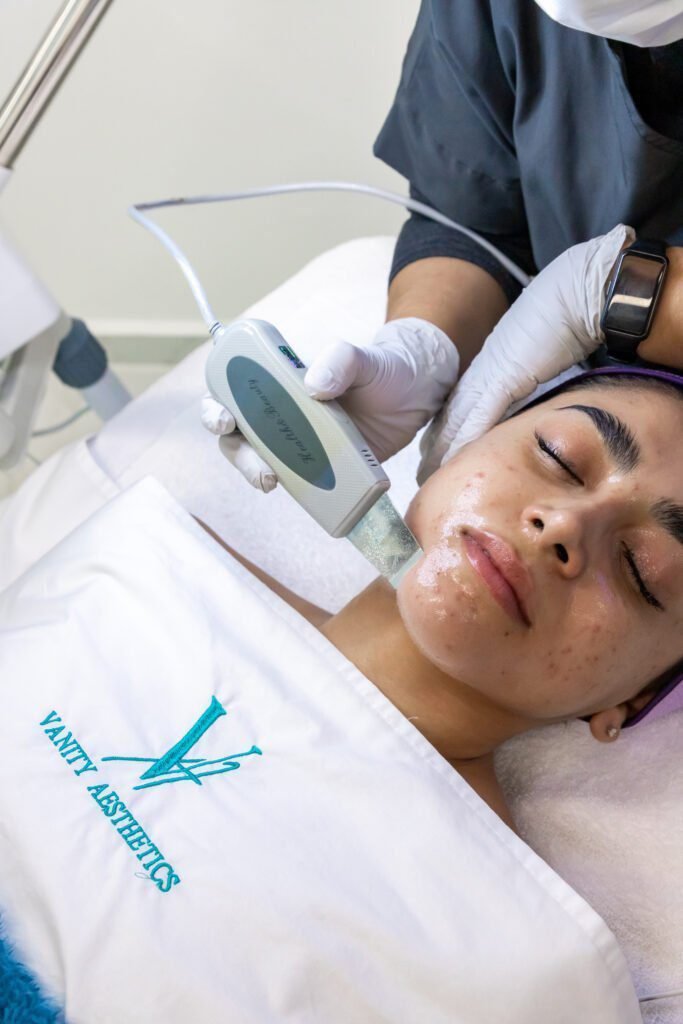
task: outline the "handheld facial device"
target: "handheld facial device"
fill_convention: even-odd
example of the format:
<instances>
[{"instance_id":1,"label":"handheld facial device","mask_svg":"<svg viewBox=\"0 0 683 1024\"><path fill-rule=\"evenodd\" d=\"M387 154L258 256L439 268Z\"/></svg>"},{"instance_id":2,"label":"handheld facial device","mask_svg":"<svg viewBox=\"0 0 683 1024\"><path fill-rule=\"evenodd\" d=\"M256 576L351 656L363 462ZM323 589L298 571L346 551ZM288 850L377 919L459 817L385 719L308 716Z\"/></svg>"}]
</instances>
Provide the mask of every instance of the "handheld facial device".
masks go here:
<instances>
[{"instance_id":1,"label":"handheld facial device","mask_svg":"<svg viewBox=\"0 0 683 1024\"><path fill-rule=\"evenodd\" d=\"M131 216L165 246L180 266L215 343L207 365L207 381L213 396L229 410L248 442L275 471L282 485L330 535L348 538L395 588L404 574L421 555L419 545L386 494L390 482L356 426L336 402L319 402L310 397L303 386L305 367L273 326L258 320L239 320L226 328L220 323L188 258L174 240L147 215L149 211L166 207L243 200L269 195L302 192L340 191L373 196L405 207L474 239L524 286L530 281L528 275L484 238L416 200L369 186L355 183L330 181L288 184L228 193L168 199L136 204L128 209Z\"/></svg>"},{"instance_id":2,"label":"handheld facial device","mask_svg":"<svg viewBox=\"0 0 683 1024\"><path fill-rule=\"evenodd\" d=\"M304 386L305 366L274 326L264 321L243 319L217 329L206 369L207 384L214 398L230 411L243 435L276 473L282 486L332 537L347 537L394 587L421 553L419 545L386 494L391 483L354 423L336 401L319 402L308 395Z\"/></svg>"}]
</instances>

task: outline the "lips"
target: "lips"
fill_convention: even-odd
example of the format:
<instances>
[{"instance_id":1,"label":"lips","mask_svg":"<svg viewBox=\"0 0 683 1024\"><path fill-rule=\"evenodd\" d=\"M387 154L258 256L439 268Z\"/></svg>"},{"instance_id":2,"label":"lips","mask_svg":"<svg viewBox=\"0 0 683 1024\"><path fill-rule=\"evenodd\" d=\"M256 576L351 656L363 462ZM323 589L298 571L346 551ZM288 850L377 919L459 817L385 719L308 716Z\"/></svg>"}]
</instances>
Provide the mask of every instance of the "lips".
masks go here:
<instances>
[{"instance_id":1,"label":"lips","mask_svg":"<svg viewBox=\"0 0 683 1024\"><path fill-rule=\"evenodd\" d=\"M500 607L514 620L521 623L527 627L531 625L529 610L533 589L533 584L530 574L511 545L495 534L468 527L463 533L465 554L473 568L481 578Z\"/></svg>"}]
</instances>

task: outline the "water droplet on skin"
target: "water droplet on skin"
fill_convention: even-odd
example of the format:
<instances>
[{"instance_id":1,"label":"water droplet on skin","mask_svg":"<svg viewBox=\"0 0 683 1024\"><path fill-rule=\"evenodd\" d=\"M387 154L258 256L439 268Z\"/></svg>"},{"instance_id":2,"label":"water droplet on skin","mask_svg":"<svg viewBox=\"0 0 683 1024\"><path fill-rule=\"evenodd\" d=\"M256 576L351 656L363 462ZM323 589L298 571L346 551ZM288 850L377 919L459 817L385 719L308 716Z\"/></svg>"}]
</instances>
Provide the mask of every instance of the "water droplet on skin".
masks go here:
<instances>
[{"instance_id":1,"label":"water droplet on skin","mask_svg":"<svg viewBox=\"0 0 683 1024\"><path fill-rule=\"evenodd\" d=\"M453 569L460 563L461 559L458 553L446 545L442 545L429 550L418 567L417 576L419 584L424 588L433 589L437 587L439 577Z\"/></svg>"}]
</instances>

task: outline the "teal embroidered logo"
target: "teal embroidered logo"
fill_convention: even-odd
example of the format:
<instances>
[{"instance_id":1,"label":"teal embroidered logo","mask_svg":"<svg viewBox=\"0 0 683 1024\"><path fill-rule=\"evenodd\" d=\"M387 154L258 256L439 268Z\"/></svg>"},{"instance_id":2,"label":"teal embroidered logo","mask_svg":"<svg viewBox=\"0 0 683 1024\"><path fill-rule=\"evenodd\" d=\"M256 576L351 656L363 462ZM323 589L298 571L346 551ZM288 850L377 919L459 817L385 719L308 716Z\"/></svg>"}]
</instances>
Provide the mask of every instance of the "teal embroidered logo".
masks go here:
<instances>
[{"instance_id":1,"label":"teal embroidered logo","mask_svg":"<svg viewBox=\"0 0 683 1024\"><path fill-rule=\"evenodd\" d=\"M132 789L139 790L184 781L190 781L201 786L203 777L222 774L241 768L241 759L253 755L262 755L262 751L254 744L249 750L212 759L187 756L192 749L219 718L227 714L226 710L214 696L208 707L183 736L160 757L128 756L107 756L102 758L103 763L117 761L150 765L139 777L141 782Z\"/></svg>"},{"instance_id":2,"label":"teal embroidered logo","mask_svg":"<svg viewBox=\"0 0 683 1024\"><path fill-rule=\"evenodd\" d=\"M141 784L132 788L137 790L180 781L190 781L202 786L202 778L235 770L241 766L241 759L253 754L261 755L262 751L255 745L250 750L212 759L187 756L217 720L228 713L214 696L208 707L181 739L159 757L104 757L100 761L118 761L149 765L139 777ZM139 820L137 809L135 815L109 782L94 782L86 790L140 864L143 873L136 872L136 876L151 880L160 893L168 893L181 882L181 876L155 843ZM42 730L77 778L93 771L101 778L99 766L78 741L56 710L51 710L40 723Z\"/></svg>"}]
</instances>

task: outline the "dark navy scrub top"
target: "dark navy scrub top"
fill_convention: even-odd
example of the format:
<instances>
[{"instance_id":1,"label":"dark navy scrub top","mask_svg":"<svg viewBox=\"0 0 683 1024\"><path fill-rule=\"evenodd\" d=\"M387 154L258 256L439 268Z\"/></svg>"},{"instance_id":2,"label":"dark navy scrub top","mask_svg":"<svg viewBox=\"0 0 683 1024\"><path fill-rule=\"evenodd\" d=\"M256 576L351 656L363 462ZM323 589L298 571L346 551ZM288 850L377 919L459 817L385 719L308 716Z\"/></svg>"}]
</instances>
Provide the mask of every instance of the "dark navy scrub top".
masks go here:
<instances>
[{"instance_id":1,"label":"dark navy scrub top","mask_svg":"<svg viewBox=\"0 0 683 1024\"><path fill-rule=\"evenodd\" d=\"M412 194L489 238L532 274L571 245L606 232L619 222L631 224L641 237L662 238L675 245L683 245L683 42L646 51L563 27L552 20L531 0L423 0L404 63L396 98L374 147L375 154L409 180ZM519 287L484 250L456 233L413 214L399 237L391 276L416 259L434 255L458 256L484 267L500 282L512 302Z\"/></svg>"}]
</instances>

